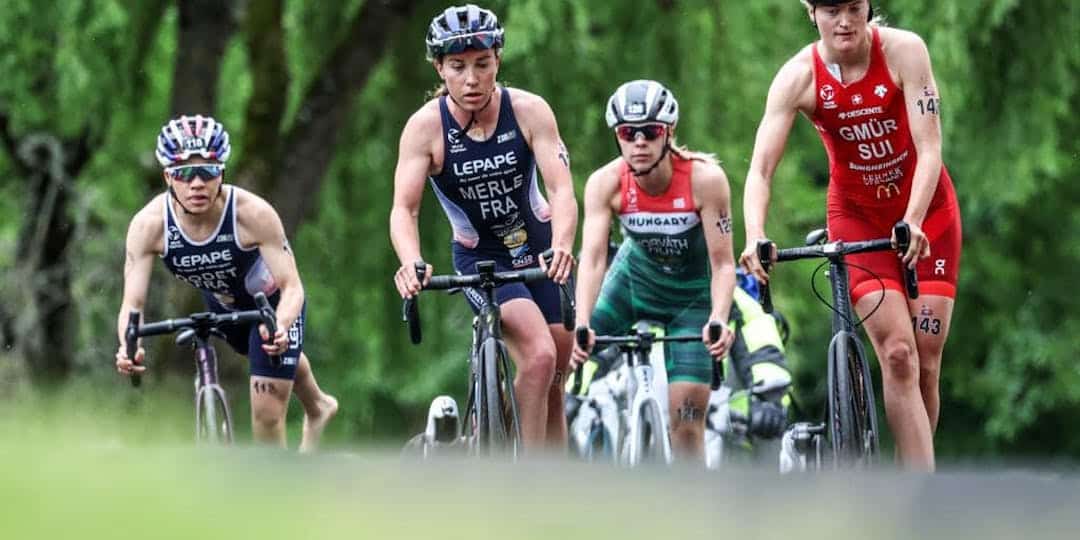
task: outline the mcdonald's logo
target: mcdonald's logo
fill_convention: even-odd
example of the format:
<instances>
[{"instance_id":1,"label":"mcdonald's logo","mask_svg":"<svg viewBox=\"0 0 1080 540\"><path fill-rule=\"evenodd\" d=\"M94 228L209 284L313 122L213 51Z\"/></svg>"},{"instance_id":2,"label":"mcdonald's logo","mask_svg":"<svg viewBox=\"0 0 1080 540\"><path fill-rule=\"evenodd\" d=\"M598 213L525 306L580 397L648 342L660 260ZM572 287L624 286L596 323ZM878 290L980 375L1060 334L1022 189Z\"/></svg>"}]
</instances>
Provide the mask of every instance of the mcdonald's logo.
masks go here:
<instances>
[{"instance_id":1,"label":"mcdonald's logo","mask_svg":"<svg viewBox=\"0 0 1080 540\"><path fill-rule=\"evenodd\" d=\"M878 200L884 199L891 199L892 197L900 194L899 187L893 182L886 183L888 184L878 186L876 194Z\"/></svg>"}]
</instances>

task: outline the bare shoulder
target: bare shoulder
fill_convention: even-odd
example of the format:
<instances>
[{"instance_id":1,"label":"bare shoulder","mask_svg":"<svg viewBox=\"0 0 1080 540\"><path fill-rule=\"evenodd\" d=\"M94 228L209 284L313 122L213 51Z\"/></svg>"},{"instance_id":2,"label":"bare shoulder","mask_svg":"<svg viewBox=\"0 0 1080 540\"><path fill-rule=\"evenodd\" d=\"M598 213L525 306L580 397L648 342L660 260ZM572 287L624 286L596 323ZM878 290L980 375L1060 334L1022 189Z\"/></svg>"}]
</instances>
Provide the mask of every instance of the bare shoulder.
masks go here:
<instances>
[{"instance_id":1,"label":"bare shoulder","mask_svg":"<svg viewBox=\"0 0 1080 540\"><path fill-rule=\"evenodd\" d=\"M718 203L730 199L730 190L727 176L721 165L715 161L695 159L692 163L692 190L699 207L701 202L706 200Z\"/></svg>"},{"instance_id":2,"label":"bare shoulder","mask_svg":"<svg viewBox=\"0 0 1080 540\"><path fill-rule=\"evenodd\" d=\"M622 161L622 157L618 157L610 161L591 173L587 181L587 189L591 186L597 186L592 189L601 189L605 188L613 190L618 184L619 180L619 168Z\"/></svg>"},{"instance_id":3,"label":"bare shoulder","mask_svg":"<svg viewBox=\"0 0 1080 540\"><path fill-rule=\"evenodd\" d=\"M813 48L816 44L812 43L802 49L781 66L773 80L769 90L769 98L778 104L782 104L803 109L812 109L815 104L813 93L814 71Z\"/></svg>"},{"instance_id":4,"label":"bare shoulder","mask_svg":"<svg viewBox=\"0 0 1080 540\"><path fill-rule=\"evenodd\" d=\"M244 231L249 233L259 230L275 229L279 226L280 218L276 210L270 203L257 194L236 186L228 186L233 191L235 199L235 216L238 226ZM244 238L252 238L251 234L246 234Z\"/></svg>"},{"instance_id":5,"label":"bare shoulder","mask_svg":"<svg viewBox=\"0 0 1080 540\"><path fill-rule=\"evenodd\" d=\"M721 183L726 185L728 181L726 174L722 166L716 161L695 159L692 163L692 178L695 183L710 184L714 185Z\"/></svg>"},{"instance_id":6,"label":"bare shoulder","mask_svg":"<svg viewBox=\"0 0 1080 540\"><path fill-rule=\"evenodd\" d=\"M813 83L814 71L813 49L817 43L811 43L803 48L793 56L782 66L778 72L775 80L783 82L792 87L797 89L810 86Z\"/></svg>"},{"instance_id":7,"label":"bare shoulder","mask_svg":"<svg viewBox=\"0 0 1080 540\"><path fill-rule=\"evenodd\" d=\"M521 89L513 88L508 88L509 95L511 100L512 108L515 116L520 122L523 121L531 125L534 122L541 122L555 117L552 109L545 99L538 95Z\"/></svg>"},{"instance_id":8,"label":"bare shoulder","mask_svg":"<svg viewBox=\"0 0 1080 540\"><path fill-rule=\"evenodd\" d=\"M435 98L427 102L410 116L402 131L401 140L403 147L406 143L419 144L426 140L439 139L434 135L442 132L442 121L439 106L439 99Z\"/></svg>"},{"instance_id":9,"label":"bare shoulder","mask_svg":"<svg viewBox=\"0 0 1080 540\"><path fill-rule=\"evenodd\" d=\"M928 50L925 41L916 33L902 29L883 27L879 27L878 31L881 39L882 49L890 66L896 68L914 61L928 58Z\"/></svg>"},{"instance_id":10,"label":"bare shoulder","mask_svg":"<svg viewBox=\"0 0 1080 540\"><path fill-rule=\"evenodd\" d=\"M129 225L127 241L129 250L148 251L159 253L164 251L164 226L165 200L168 195L164 193L156 196L134 215Z\"/></svg>"}]
</instances>

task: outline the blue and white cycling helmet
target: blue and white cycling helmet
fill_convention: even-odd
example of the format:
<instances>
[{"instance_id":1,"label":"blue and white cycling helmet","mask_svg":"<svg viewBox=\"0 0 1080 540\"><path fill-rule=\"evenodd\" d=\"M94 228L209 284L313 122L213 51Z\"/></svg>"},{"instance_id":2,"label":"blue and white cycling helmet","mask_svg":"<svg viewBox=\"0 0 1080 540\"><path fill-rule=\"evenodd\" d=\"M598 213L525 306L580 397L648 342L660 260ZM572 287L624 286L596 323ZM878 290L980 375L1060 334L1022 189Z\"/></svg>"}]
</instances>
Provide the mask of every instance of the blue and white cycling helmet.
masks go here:
<instances>
[{"instance_id":1,"label":"blue and white cycling helmet","mask_svg":"<svg viewBox=\"0 0 1080 540\"><path fill-rule=\"evenodd\" d=\"M166 123L162 128L157 138L156 155L158 161L164 167L169 167L197 155L205 159L224 163L228 160L231 150L228 134L221 123L211 117L199 115L191 116L183 115Z\"/></svg>"},{"instance_id":2,"label":"blue and white cycling helmet","mask_svg":"<svg viewBox=\"0 0 1080 540\"><path fill-rule=\"evenodd\" d=\"M501 48L504 44L504 31L495 14L491 11L472 4L450 7L432 19L426 37L427 60L431 61L449 54L455 54L470 49L480 50Z\"/></svg>"},{"instance_id":3,"label":"blue and white cycling helmet","mask_svg":"<svg viewBox=\"0 0 1080 540\"><path fill-rule=\"evenodd\" d=\"M609 129L621 124L630 123L646 123L657 122L673 126L677 124L679 117L679 107L674 95L670 90L660 83L652 80L636 80L622 84L609 99L606 108L605 118Z\"/></svg>"}]
</instances>

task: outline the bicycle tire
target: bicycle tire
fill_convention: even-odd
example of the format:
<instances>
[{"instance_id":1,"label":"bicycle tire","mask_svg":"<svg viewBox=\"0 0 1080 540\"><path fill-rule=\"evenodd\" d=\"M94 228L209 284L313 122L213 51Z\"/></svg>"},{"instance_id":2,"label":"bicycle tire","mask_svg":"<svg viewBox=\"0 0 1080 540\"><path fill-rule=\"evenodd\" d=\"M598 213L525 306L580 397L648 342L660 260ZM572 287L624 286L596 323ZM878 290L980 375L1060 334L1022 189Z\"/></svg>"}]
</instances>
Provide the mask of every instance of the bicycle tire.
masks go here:
<instances>
[{"instance_id":1,"label":"bicycle tire","mask_svg":"<svg viewBox=\"0 0 1080 540\"><path fill-rule=\"evenodd\" d=\"M483 440L486 444L484 449L486 454L495 455L506 449L509 438L509 427L506 422L503 394L499 381L498 354L497 342L493 338L486 341L481 348L480 363L483 393L481 395L482 427L481 432L486 434Z\"/></svg>"},{"instance_id":2,"label":"bicycle tire","mask_svg":"<svg viewBox=\"0 0 1080 540\"><path fill-rule=\"evenodd\" d=\"M856 403L857 423L862 429L861 446L861 455L864 465L872 465L876 463L879 450L879 433L877 425L876 402L872 378L866 354L859 341L852 340L849 349L849 361L855 364L851 366L853 387Z\"/></svg>"},{"instance_id":3,"label":"bicycle tire","mask_svg":"<svg viewBox=\"0 0 1080 540\"><path fill-rule=\"evenodd\" d=\"M201 386L196 393L196 438L199 443L214 445L231 445L233 441L233 426L231 414L223 390L215 385Z\"/></svg>"},{"instance_id":4,"label":"bicycle tire","mask_svg":"<svg viewBox=\"0 0 1080 540\"><path fill-rule=\"evenodd\" d=\"M498 370L501 395L509 439L510 449L515 458L521 453L523 446L520 422L520 415L514 386L509 353L504 343L499 342Z\"/></svg>"},{"instance_id":5,"label":"bicycle tire","mask_svg":"<svg viewBox=\"0 0 1080 540\"><path fill-rule=\"evenodd\" d=\"M665 449L662 437L666 436L663 423L660 418L659 404L654 400L648 400L640 404L634 434L630 439L631 448L628 457L628 465L632 467L645 463L665 464L669 462L669 451Z\"/></svg>"},{"instance_id":6,"label":"bicycle tire","mask_svg":"<svg viewBox=\"0 0 1080 540\"><path fill-rule=\"evenodd\" d=\"M852 374L849 366L850 340L842 334L838 334L830 344L828 356L829 368L829 393L828 397L829 413L829 431L835 467L846 468L854 466L859 457L859 430L856 423L856 414L853 390Z\"/></svg>"}]
</instances>

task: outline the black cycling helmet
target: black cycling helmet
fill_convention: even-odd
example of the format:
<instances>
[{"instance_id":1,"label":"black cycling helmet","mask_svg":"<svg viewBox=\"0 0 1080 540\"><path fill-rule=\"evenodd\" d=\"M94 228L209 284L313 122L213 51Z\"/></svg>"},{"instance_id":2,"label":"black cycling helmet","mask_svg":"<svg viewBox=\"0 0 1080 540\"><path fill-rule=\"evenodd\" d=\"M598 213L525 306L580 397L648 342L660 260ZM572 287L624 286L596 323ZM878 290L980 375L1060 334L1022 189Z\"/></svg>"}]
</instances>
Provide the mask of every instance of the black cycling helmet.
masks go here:
<instances>
[{"instance_id":1,"label":"black cycling helmet","mask_svg":"<svg viewBox=\"0 0 1080 540\"><path fill-rule=\"evenodd\" d=\"M800 0L801 3L809 5L811 8L815 8L819 6L835 6L855 1L857 0ZM874 15L873 0L868 0L868 5L869 9L868 14L868 21L872 20Z\"/></svg>"},{"instance_id":2,"label":"black cycling helmet","mask_svg":"<svg viewBox=\"0 0 1080 540\"><path fill-rule=\"evenodd\" d=\"M491 11L472 4L450 7L432 19L426 37L427 60L433 60L451 54L459 53L469 49L500 49L504 44L504 31L495 14Z\"/></svg>"}]
</instances>

